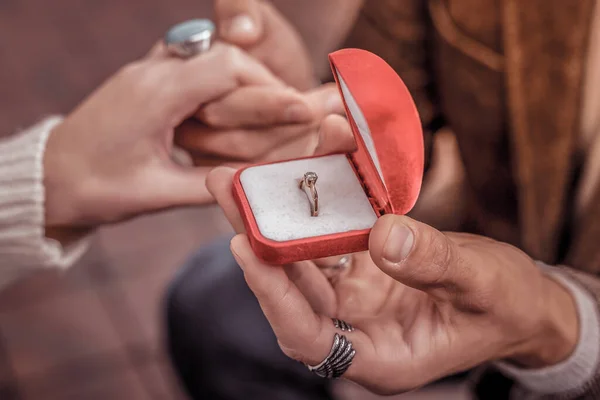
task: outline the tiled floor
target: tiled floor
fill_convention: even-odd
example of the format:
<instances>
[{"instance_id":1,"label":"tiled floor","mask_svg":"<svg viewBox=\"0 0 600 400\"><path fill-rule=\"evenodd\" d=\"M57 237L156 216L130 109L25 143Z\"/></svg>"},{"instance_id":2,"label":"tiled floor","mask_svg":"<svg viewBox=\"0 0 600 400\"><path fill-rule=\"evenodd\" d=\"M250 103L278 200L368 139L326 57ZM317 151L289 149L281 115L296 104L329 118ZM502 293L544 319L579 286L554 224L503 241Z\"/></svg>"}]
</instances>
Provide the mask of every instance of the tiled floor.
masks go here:
<instances>
[{"instance_id":1,"label":"tiled floor","mask_svg":"<svg viewBox=\"0 0 600 400\"><path fill-rule=\"evenodd\" d=\"M0 5L0 59L2 63L0 70L0 136L9 134L17 128L26 126L46 113L67 112L120 66L143 55L171 24L193 17L210 16L212 0L126 0L54 0L50 1L34 0L1 0Z\"/></svg>"},{"instance_id":2,"label":"tiled floor","mask_svg":"<svg viewBox=\"0 0 600 400\"><path fill-rule=\"evenodd\" d=\"M145 218L100 231L95 239L91 250L79 264L64 274L39 273L0 293L0 338L2 345L0 358L0 398L5 399L172 399L181 396L164 355L162 343L162 301L166 285L187 255L208 238L230 230L217 208L206 208L175 211Z\"/></svg>"},{"instance_id":3,"label":"tiled floor","mask_svg":"<svg viewBox=\"0 0 600 400\"><path fill-rule=\"evenodd\" d=\"M161 303L166 285L187 255L202 243L230 229L216 207L175 211L140 219L122 225L101 230L95 237L90 252L73 268L63 274L51 272L38 273L0 293L0 400L102 399L184 399L167 362L162 345ZM210 0L102 0L0 0L0 136L7 135L49 113L66 112L121 65L143 54L170 24L189 18L209 15ZM365 393L350 386L340 388L349 399L365 399ZM451 398L445 390L441 398Z\"/></svg>"}]
</instances>

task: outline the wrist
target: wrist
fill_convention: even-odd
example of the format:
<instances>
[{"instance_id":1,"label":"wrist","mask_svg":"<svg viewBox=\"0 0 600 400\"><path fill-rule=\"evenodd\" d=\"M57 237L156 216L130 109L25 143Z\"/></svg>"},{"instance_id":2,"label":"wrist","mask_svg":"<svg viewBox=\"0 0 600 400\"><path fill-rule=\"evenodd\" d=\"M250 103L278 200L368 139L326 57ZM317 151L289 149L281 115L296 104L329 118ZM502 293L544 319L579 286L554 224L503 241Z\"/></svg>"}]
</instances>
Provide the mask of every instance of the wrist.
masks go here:
<instances>
[{"instance_id":1,"label":"wrist","mask_svg":"<svg viewBox=\"0 0 600 400\"><path fill-rule=\"evenodd\" d=\"M43 175L44 197L44 224L47 231L52 234L46 236L53 238L72 236L68 233L56 233L73 230L77 220L75 215L77 208L74 200L76 191L73 183L77 180L72 178L77 172L68 160L73 159L74 154L69 154L69 147L65 141L62 132L68 128L68 119L51 128L43 154Z\"/></svg>"},{"instance_id":2,"label":"wrist","mask_svg":"<svg viewBox=\"0 0 600 400\"><path fill-rule=\"evenodd\" d=\"M542 368L555 365L567 359L573 352L579 340L579 321L577 307L575 300L567 288L549 276L543 274L543 308L535 332L526 340L521 348L506 360L525 368Z\"/></svg>"},{"instance_id":3,"label":"wrist","mask_svg":"<svg viewBox=\"0 0 600 400\"><path fill-rule=\"evenodd\" d=\"M74 243L80 240L94 231L92 228L87 228L83 227L79 228L51 227L45 227L45 236L46 238L55 240L60 243L63 248L65 248Z\"/></svg>"}]
</instances>

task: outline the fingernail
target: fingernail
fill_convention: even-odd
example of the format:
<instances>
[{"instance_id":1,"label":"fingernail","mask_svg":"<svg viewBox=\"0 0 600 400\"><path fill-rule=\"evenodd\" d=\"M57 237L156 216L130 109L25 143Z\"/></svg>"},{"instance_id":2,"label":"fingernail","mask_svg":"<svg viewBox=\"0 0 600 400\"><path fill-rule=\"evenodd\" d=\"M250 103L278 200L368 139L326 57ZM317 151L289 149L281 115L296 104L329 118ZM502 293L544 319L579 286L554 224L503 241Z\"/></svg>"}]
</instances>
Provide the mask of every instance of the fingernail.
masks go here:
<instances>
[{"instance_id":1,"label":"fingernail","mask_svg":"<svg viewBox=\"0 0 600 400\"><path fill-rule=\"evenodd\" d=\"M393 224L389 232L383 248L383 258L392 263L398 263L405 259L409 254L412 248L414 240L414 236L411 230L406 226L398 222Z\"/></svg>"},{"instance_id":2,"label":"fingernail","mask_svg":"<svg viewBox=\"0 0 600 400\"><path fill-rule=\"evenodd\" d=\"M325 109L327 114L343 114L344 112L344 106L340 95L336 93L331 95L330 95L325 104Z\"/></svg>"},{"instance_id":3,"label":"fingernail","mask_svg":"<svg viewBox=\"0 0 600 400\"><path fill-rule=\"evenodd\" d=\"M232 18L228 31L228 35L237 37L241 36L252 35L256 32L256 26L253 20L249 16L245 15L240 15Z\"/></svg>"},{"instance_id":4,"label":"fingernail","mask_svg":"<svg viewBox=\"0 0 600 400\"><path fill-rule=\"evenodd\" d=\"M304 104L294 104L289 106L285 109L284 116L285 121L291 123L308 122L312 117L312 113L308 106Z\"/></svg>"}]
</instances>

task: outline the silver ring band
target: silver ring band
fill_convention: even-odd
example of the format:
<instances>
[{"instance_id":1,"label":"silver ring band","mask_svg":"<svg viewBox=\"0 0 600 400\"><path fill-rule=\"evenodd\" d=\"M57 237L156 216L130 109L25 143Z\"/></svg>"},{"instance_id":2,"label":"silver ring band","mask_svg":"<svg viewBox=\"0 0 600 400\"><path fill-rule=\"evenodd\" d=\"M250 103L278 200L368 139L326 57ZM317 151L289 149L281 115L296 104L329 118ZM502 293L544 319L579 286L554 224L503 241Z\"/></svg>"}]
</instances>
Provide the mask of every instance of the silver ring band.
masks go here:
<instances>
[{"instance_id":1,"label":"silver ring band","mask_svg":"<svg viewBox=\"0 0 600 400\"><path fill-rule=\"evenodd\" d=\"M342 331L346 331L350 332L354 331L354 327L350 324L342 320L336 318L332 318L335 328L339 329Z\"/></svg>"},{"instance_id":2,"label":"silver ring band","mask_svg":"<svg viewBox=\"0 0 600 400\"><path fill-rule=\"evenodd\" d=\"M347 370L350 366L356 353L352 346L352 342L347 339L344 335L340 335L336 333L334 337L334 341L330 352L326 358L322 362L317 365L313 366L308 365L308 369L320 377L330 379L340 378Z\"/></svg>"}]
</instances>

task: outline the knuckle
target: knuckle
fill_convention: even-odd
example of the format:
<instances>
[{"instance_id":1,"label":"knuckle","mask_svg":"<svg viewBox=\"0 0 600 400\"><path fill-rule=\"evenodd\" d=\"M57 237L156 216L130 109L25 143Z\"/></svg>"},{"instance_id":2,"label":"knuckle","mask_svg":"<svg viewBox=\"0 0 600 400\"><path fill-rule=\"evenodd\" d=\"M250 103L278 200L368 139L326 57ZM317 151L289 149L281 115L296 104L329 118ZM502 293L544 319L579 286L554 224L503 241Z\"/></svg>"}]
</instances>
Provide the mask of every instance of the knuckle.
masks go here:
<instances>
[{"instance_id":1,"label":"knuckle","mask_svg":"<svg viewBox=\"0 0 600 400\"><path fill-rule=\"evenodd\" d=\"M154 68L140 63L137 65L131 65L125 68L125 75L131 80L134 90L138 93L144 96L154 97L155 92L161 87L159 78Z\"/></svg>"},{"instance_id":2,"label":"knuckle","mask_svg":"<svg viewBox=\"0 0 600 400\"><path fill-rule=\"evenodd\" d=\"M493 309L497 304L497 290L492 286L481 288L472 293L467 294L469 298L467 302L469 306L470 311L485 312Z\"/></svg>"},{"instance_id":3,"label":"knuckle","mask_svg":"<svg viewBox=\"0 0 600 400\"><path fill-rule=\"evenodd\" d=\"M471 281L470 290L463 290L456 294L456 304L460 304L460 307L474 313L485 313L493 310L498 304L498 300L504 296L505 288L500 289L499 285L496 283L487 284L493 279L494 274L490 274L489 271L481 271L476 273L474 277L470 277Z\"/></svg>"},{"instance_id":4,"label":"knuckle","mask_svg":"<svg viewBox=\"0 0 600 400\"><path fill-rule=\"evenodd\" d=\"M433 269L431 279L431 285L434 286L443 284L451 268L453 263L456 259L455 248L447 237L443 235L430 235L428 239L429 243L428 249L429 249L431 255L430 262Z\"/></svg>"},{"instance_id":5,"label":"knuckle","mask_svg":"<svg viewBox=\"0 0 600 400\"><path fill-rule=\"evenodd\" d=\"M118 74L119 76L128 78L135 77L144 66L143 62L139 61L135 61L126 64L119 69Z\"/></svg>"},{"instance_id":6,"label":"knuckle","mask_svg":"<svg viewBox=\"0 0 600 400\"><path fill-rule=\"evenodd\" d=\"M480 248L475 249L485 255L486 259L490 261L484 265L473 265L465 261L463 262L468 263L465 269L469 274L462 279L468 284L469 290L463 291L461 298L463 306L473 312L490 312L497 308L499 304L498 299L504 298L507 288L505 280L506 269L499 268L497 256L495 252L491 253L484 248Z\"/></svg>"},{"instance_id":7,"label":"knuckle","mask_svg":"<svg viewBox=\"0 0 600 400\"><path fill-rule=\"evenodd\" d=\"M222 64L226 69L227 72L231 74L236 74L237 72L243 64L242 60L243 56L242 51L238 48L234 46L230 45L226 45L221 49Z\"/></svg>"},{"instance_id":8,"label":"knuckle","mask_svg":"<svg viewBox=\"0 0 600 400\"><path fill-rule=\"evenodd\" d=\"M117 78L124 91L130 95L132 100L138 103L144 103L144 107L154 116L158 117L162 117L169 111L169 103L166 101L171 85L168 79L162 79L163 72L156 66L143 61L137 61L128 64L122 67L117 74Z\"/></svg>"}]
</instances>

